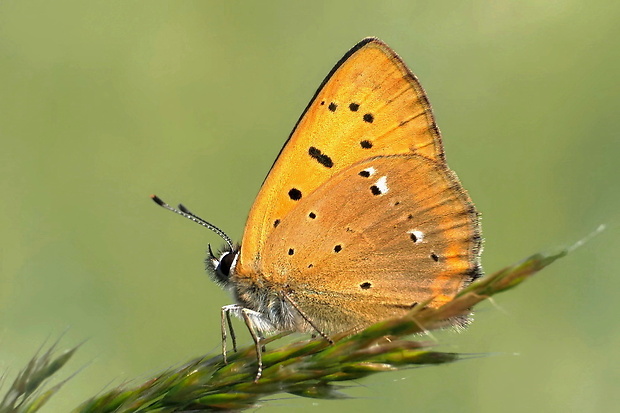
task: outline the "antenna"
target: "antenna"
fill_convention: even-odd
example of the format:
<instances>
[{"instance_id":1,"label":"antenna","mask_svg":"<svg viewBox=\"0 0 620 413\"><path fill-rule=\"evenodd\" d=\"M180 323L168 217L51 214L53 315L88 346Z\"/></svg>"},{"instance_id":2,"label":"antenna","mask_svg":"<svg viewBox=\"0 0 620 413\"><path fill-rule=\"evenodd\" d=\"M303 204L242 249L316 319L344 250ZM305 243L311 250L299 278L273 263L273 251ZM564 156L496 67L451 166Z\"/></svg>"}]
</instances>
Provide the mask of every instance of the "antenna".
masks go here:
<instances>
[{"instance_id":1,"label":"antenna","mask_svg":"<svg viewBox=\"0 0 620 413\"><path fill-rule=\"evenodd\" d=\"M228 245L233 252L234 248L232 240L220 229L214 225L192 213L186 207L179 203L178 209L171 206L166 203L161 199L155 195L151 195L151 199L157 204L162 207L170 211L174 212L199 224L207 228L215 233L221 237Z\"/></svg>"}]
</instances>

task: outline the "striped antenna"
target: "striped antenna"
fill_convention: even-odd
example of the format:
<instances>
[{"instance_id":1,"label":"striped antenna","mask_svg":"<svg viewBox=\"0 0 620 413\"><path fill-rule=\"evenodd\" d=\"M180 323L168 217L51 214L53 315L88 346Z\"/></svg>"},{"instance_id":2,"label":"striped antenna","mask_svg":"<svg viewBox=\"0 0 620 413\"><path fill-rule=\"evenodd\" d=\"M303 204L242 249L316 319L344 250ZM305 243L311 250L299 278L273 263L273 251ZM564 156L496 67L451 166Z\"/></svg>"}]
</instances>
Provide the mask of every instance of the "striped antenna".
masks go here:
<instances>
[{"instance_id":1,"label":"striped antenna","mask_svg":"<svg viewBox=\"0 0 620 413\"><path fill-rule=\"evenodd\" d=\"M178 209L171 206L155 195L151 195L151 199L157 204L162 207L170 211L174 212L199 224L207 228L215 233L221 237L228 245L232 251L234 248L232 240L220 229L214 225L192 213L186 207L179 203Z\"/></svg>"}]
</instances>

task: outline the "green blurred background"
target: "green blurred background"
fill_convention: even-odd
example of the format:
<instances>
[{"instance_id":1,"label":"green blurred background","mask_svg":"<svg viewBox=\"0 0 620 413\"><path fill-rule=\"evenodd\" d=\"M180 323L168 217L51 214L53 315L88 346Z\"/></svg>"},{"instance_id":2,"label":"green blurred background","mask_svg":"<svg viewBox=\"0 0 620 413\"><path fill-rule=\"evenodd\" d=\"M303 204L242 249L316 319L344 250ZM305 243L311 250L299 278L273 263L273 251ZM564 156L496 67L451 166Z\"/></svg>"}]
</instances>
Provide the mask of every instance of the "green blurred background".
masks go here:
<instances>
[{"instance_id":1,"label":"green blurred background","mask_svg":"<svg viewBox=\"0 0 620 413\"><path fill-rule=\"evenodd\" d=\"M483 262L488 273L533 253L572 244L605 222L608 230L521 287L479 308L474 325L462 334L440 333L441 350L494 355L445 366L385 374L362 380L347 393L357 398L347 401L318 401L281 395L263 403L266 411L374 412L379 411L470 412L594 412L614 410L620 401L619 256L620 180L618 123L620 56L620 3L572 1L344 1L340 2L90 1L4 1L0 3L0 186L3 208L0 217L0 369L14 375L46 340L67 331L60 347L69 347L88 338L65 374L88 364L46 408L46 412L63 412L102 390L130 379L142 380L160 370L209 351L219 352L219 307L232 301L202 272L206 242L221 243L214 234L156 207L148 197L153 192L172 203L182 202L239 240L248 210L269 167L303 108L333 64L362 37L376 35L393 47L420 78L429 95L444 136L448 159L482 212L485 243Z\"/></svg>"}]
</instances>

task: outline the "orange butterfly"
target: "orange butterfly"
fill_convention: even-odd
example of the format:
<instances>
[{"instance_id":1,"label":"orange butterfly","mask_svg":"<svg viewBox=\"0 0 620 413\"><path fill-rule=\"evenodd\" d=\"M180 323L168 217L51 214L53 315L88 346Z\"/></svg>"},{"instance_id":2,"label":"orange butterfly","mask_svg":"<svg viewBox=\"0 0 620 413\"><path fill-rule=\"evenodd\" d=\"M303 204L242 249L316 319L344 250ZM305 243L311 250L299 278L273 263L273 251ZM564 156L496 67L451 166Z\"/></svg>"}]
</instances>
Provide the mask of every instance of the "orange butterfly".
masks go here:
<instances>
[{"instance_id":1,"label":"orange butterfly","mask_svg":"<svg viewBox=\"0 0 620 413\"><path fill-rule=\"evenodd\" d=\"M255 341L259 365L258 379L262 370L260 340L266 332L293 331L318 333L329 340L329 334L359 329L381 320L404 315L419 303L438 308L481 274L480 258L481 238L478 212L456 176L446 165L440 135L427 97L419 82L392 49L376 38L366 38L353 47L336 65L323 82L305 110L266 178L250 212L240 247L235 245L222 231L180 206L178 211L154 196L157 203L212 229L226 240L228 247L217 258L211 251L208 259L215 281L231 291L236 303L222 308L223 353L225 358L225 319L230 326L230 312L244 319Z\"/></svg>"}]
</instances>

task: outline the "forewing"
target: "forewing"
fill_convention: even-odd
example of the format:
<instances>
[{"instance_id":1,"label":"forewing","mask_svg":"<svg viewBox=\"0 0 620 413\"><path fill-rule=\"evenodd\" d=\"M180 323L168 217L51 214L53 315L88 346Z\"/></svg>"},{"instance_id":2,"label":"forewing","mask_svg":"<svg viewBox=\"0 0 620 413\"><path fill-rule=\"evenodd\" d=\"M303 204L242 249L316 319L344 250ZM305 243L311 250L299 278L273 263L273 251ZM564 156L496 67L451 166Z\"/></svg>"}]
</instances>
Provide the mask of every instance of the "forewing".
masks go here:
<instances>
[{"instance_id":1,"label":"forewing","mask_svg":"<svg viewBox=\"0 0 620 413\"><path fill-rule=\"evenodd\" d=\"M274 164L262 187L250 212L242 240L242 249L237 268L238 274L248 274L260 271L266 240L278 225L297 204L339 172L362 160L382 155L409 154L414 153L443 164L443 155L439 135L426 95L418 81L394 52L378 39L369 38L362 41L347 53L329 74L306 109Z\"/></svg>"}]
</instances>

